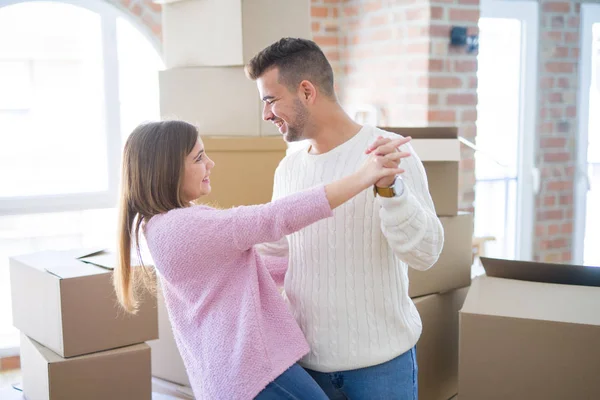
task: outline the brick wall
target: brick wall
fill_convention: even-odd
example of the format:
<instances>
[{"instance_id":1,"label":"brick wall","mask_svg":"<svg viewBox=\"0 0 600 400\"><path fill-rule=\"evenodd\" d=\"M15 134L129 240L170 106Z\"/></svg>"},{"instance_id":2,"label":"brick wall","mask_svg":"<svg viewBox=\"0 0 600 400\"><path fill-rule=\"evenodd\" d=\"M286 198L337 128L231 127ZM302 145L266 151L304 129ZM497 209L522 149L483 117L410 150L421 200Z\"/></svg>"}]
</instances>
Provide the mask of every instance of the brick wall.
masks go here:
<instances>
[{"instance_id":1,"label":"brick wall","mask_svg":"<svg viewBox=\"0 0 600 400\"><path fill-rule=\"evenodd\" d=\"M133 20L139 22L138 27L142 27L146 28L148 34L156 40L160 44L162 31L161 20L161 5L153 3L153 0L102 0L115 6L129 15Z\"/></svg>"},{"instance_id":2,"label":"brick wall","mask_svg":"<svg viewBox=\"0 0 600 400\"><path fill-rule=\"evenodd\" d=\"M569 262L572 258L572 243L574 204L574 181L576 143L578 124L577 105L579 45L580 36L579 25L580 5L578 1L556 1L540 0L540 30L539 34L540 52L538 68L539 79L538 96L539 112L538 116L536 161L541 173L541 188L536 200L534 251L534 259L539 260L557 262Z\"/></svg>"},{"instance_id":3,"label":"brick wall","mask_svg":"<svg viewBox=\"0 0 600 400\"><path fill-rule=\"evenodd\" d=\"M479 0L461 0L455 4L442 1L426 2L379 0L312 0L312 24L314 41L321 45L334 65L340 99L343 104L371 104L377 106L381 114L380 124L391 126L426 126L455 125L459 127L459 134L475 142L476 131L475 127L477 94L476 65L476 54L467 54L464 49L453 49L448 46L451 25L468 26L471 34L476 33L479 14ZM461 209L473 211L475 177L473 152L464 146L462 151L460 201Z\"/></svg>"}]
</instances>

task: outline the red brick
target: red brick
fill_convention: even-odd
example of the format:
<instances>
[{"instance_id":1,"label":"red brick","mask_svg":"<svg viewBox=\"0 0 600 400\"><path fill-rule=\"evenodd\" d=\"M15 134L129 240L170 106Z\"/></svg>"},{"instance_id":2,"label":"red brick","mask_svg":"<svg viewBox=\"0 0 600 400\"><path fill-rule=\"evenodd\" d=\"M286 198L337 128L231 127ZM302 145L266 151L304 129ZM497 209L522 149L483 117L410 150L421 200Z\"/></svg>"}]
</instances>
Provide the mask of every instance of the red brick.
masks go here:
<instances>
[{"instance_id":1,"label":"red brick","mask_svg":"<svg viewBox=\"0 0 600 400\"><path fill-rule=\"evenodd\" d=\"M579 43L579 34L574 32L565 32L564 36L565 38L565 42L568 43Z\"/></svg>"},{"instance_id":2,"label":"red brick","mask_svg":"<svg viewBox=\"0 0 600 400\"><path fill-rule=\"evenodd\" d=\"M444 60L440 59L429 59L428 62L428 68L430 72L443 72L444 70Z\"/></svg>"},{"instance_id":3,"label":"red brick","mask_svg":"<svg viewBox=\"0 0 600 400\"><path fill-rule=\"evenodd\" d=\"M312 39L320 46L336 46L339 44L339 40L337 36L316 36Z\"/></svg>"},{"instance_id":4,"label":"red brick","mask_svg":"<svg viewBox=\"0 0 600 400\"><path fill-rule=\"evenodd\" d=\"M551 103L562 103L563 99L562 93L560 92L551 92L553 93L548 93L547 98L548 102Z\"/></svg>"},{"instance_id":5,"label":"red brick","mask_svg":"<svg viewBox=\"0 0 600 400\"><path fill-rule=\"evenodd\" d=\"M455 61L454 64L454 71L457 72L477 72L477 69L478 65L476 60L461 60L459 61Z\"/></svg>"},{"instance_id":6,"label":"red brick","mask_svg":"<svg viewBox=\"0 0 600 400\"><path fill-rule=\"evenodd\" d=\"M467 93L465 94L452 94L448 95L447 100L447 105L468 105L473 106L477 105L477 94L472 94Z\"/></svg>"},{"instance_id":7,"label":"red brick","mask_svg":"<svg viewBox=\"0 0 600 400\"><path fill-rule=\"evenodd\" d=\"M542 149L549 148L564 148L566 145L566 138L554 137L546 137L540 139L540 146Z\"/></svg>"},{"instance_id":8,"label":"red brick","mask_svg":"<svg viewBox=\"0 0 600 400\"><path fill-rule=\"evenodd\" d=\"M339 51L333 50L331 51L325 51L325 55L327 59L331 62L332 61L339 61L340 59L340 55Z\"/></svg>"},{"instance_id":9,"label":"red brick","mask_svg":"<svg viewBox=\"0 0 600 400\"><path fill-rule=\"evenodd\" d=\"M369 26L374 27L379 27L381 26L389 23L389 17L386 13L382 15L378 15L374 16L369 19Z\"/></svg>"},{"instance_id":10,"label":"red brick","mask_svg":"<svg viewBox=\"0 0 600 400\"><path fill-rule=\"evenodd\" d=\"M568 181L554 181L546 183L546 190L549 191L559 191L557 192L566 191L572 189L572 182Z\"/></svg>"},{"instance_id":11,"label":"red brick","mask_svg":"<svg viewBox=\"0 0 600 400\"><path fill-rule=\"evenodd\" d=\"M560 88L569 88L570 86L570 80L567 78L559 78L557 81L557 86Z\"/></svg>"},{"instance_id":12,"label":"red brick","mask_svg":"<svg viewBox=\"0 0 600 400\"><path fill-rule=\"evenodd\" d=\"M461 112L461 122L476 122L477 120L477 111L475 107L472 108Z\"/></svg>"},{"instance_id":13,"label":"red brick","mask_svg":"<svg viewBox=\"0 0 600 400\"><path fill-rule=\"evenodd\" d=\"M571 48L571 57L575 59L579 59L579 56L580 52L579 48Z\"/></svg>"},{"instance_id":14,"label":"red brick","mask_svg":"<svg viewBox=\"0 0 600 400\"><path fill-rule=\"evenodd\" d=\"M543 3L542 9L546 12L567 13L571 11L570 3L569 1L565 1L563 2L549 2Z\"/></svg>"},{"instance_id":15,"label":"red brick","mask_svg":"<svg viewBox=\"0 0 600 400\"><path fill-rule=\"evenodd\" d=\"M142 7L138 4L135 4L131 9L132 13L137 16L141 16L143 11Z\"/></svg>"},{"instance_id":16,"label":"red brick","mask_svg":"<svg viewBox=\"0 0 600 400\"><path fill-rule=\"evenodd\" d=\"M438 105L439 103L439 95L434 93L429 93L428 96L428 104L431 106Z\"/></svg>"},{"instance_id":17,"label":"red brick","mask_svg":"<svg viewBox=\"0 0 600 400\"><path fill-rule=\"evenodd\" d=\"M566 116L569 117L576 117L577 115L577 111L575 106L568 106L566 110Z\"/></svg>"},{"instance_id":18,"label":"red brick","mask_svg":"<svg viewBox=\"0 0 600 400\"><path fill-rule=\"evenodd\" d=\"M479 10L463 9L459 9L453 8L449 10L449 20L453 22L472 22L477 23L479 19L480 15Z\"/></svg>"},{"instance_id":19,"label":"red brick","mask_svg":"<svg viewBox=\"0 0 600 400\"><path fill-rule=\"evenodd\" d=\"M420 43L411 43L407 44L406 49L407 52L411 54L429 54L429 52L430 46L428 42L424 42ZM387 40L391 38L391 35L389 38L383 40Z\"/></svg>"},{"instance_id":20,"label":"red brick","mask_svg":"<svg viewBox=\"0 0 600 400\"><path fill-rule=\"evenodd\" d=\"M568 26L572 28L579 28L580 26L580 20L579 16L573 16L575 17L570 17L568 21Z\"/></svg>"},{"instance_id":21,"label":"red brick","mask_svg":"<svg viewBox=\"0 0 600 400\"><path fill-rule=\"evenodd\" d=\"M548 236L553 236L559 233L560 231L560 226L556 224L552 224L548 226ZM554 202L554 197L552 197L551 198Z\"/></svg>"},{"instance_id":22,"label":"red brick","mask_svg":"<svg viewBox=\"0 0 600 400\"><path fill-rule=\"evenodd\" d=\"M478 80L476 76L471 76L470 78L469 76L469 81L468 88L472 88L471 89L479 87L478 86Z\"/></svg>"},{"instance_id":23,"label":"red brick","mask_svg":"<svg viewBox=\"0 0 600 400\"><path fill-rule=\"evenodd\" d=\"M452 123L456 121L456 115L455 111L451 110L447 110L443 111L439 110L430 110L427 114L427 118L428 122L448 122Z\"/></svg>"},{"instance_id":24,"label":"red brick","mask_svg":"<svg viewBox=\"0 0 600 400\"><path fill-rule=\"evenodd\" d=\"M541 80L540 85L540 87L543 89L547 89L555 87L554 86L554 78L552 77L545 77Z\"/></svg>"},{"instance_id":25,"label":"red brick","mask_svg":"<svg viewBox=\"0 0 600 400\"><path fill-rule=\"evenodd\" d=\"M382 2L381 0L375 0L377 1L372 1L364 5L364 10L367 12L371 12L379 10L383 7Z\"/></svg>"},{"instance_id":26,"label":"red brick","mask_svg":"<svg viewBox=\"0 0 600 400\"><path fill-rule=\"evenodd\" d=\"M451 27L448 25L440 25L434 24L432 23L429 27L429 34L431 37L442 38L447 39L450 35L450 31Z\"/></svg>"},{"instance_id":27,"label":"red brick","mask_svg":"<svg viewBox=\"0 0 600 400\"><path fill-rule=\"evenodd\" d=\"M339 14L338 8L337 7L335 8L330 9L330 14L328 14L335 18L338 18Z\"/></svg>"},{"instance_id":28,"label":"red brick","mask_svg":"<svg viewBox=\"0 0 600 400\"><path fill-rule=\"evenodd\" d=\"M320 31L320 23L318 22L314 22L314 20L311 24L311 30L314 34L315 33L319 31Z\"/></svg>"},{"instance_id":29,"label":"red brick","mask_svg":"<svg viewBox=\"0 0 600 400\"><path fill-rule=\"evenodd\" d=\"M561 226L561 233L564 234L569 234L573 233L573 224L571 223L566 223Z\"/></svg>"},{"instance_id":30,"label":"red brick","mask_svg":"<svg viewBox=\"0 0 600 400\"><path fill-rule=\"evenodd\" d=\"M569 57L569 48L565 47L556 47L554 51L554 57L559 58L565 58Z\"/></svg>"},{"instance_id":31,"label":"red brick","mask_svg":"<svg viewBox=\"0 0 600 400\"><path fill-rule=\"evenodd\" d=\"M561 261L564 263L570 263L572 260L572 253L569 251L565 252L562 252L561 257L562 257Z\"/></svg>"},{"instance_id":32,"label":"red brick","mask_svg":"<svg viewBox=\"0 0 600 400\"><path fill-rule=\"evenodd\" d=\"M553 73L572 73L574 70L574 63L568 62L548 62L545 64L545 68L546 72Z\"/></svg>"},{"instance_id":33,"label":"red brick","mask_svg":"<svg viewBox=\"0 0 600 400\"><path fill-rule=\"evenodd\" d=\"M405 14L407 21L415 22L416 21L428 21L429 19L429 9L424 7L422 8L412 9L408 9L405 13Z\"/></svg>"},{"instance_id":34,"label":"red brick","mask_svg":"<svg viewBox=\"0 0 600 400\"><path fill-rule=\"evenodd\" d=\"M444 7L440 7L432 6L430 10L430 16L431 20L443 20L444 18Z\"/></svg>"},{"instance_id":35,"label":"red brick","mask_svg":"<svg viewBox=\"0 0 600 400\"><path fill-rule=\"evenodd\" d=\"M458 0L458 4L471 5L480 5L480 0Z\"/></svg>"},{"instance_id":36,"label":"red brick","mask_svg":"<svg viewBox=\"0 0 600 400\"><path fill-rule=\"evenodd\" d=\"M560 198L560 204L563 205L573 205L573 195L571 194L567 195L561 195Z\"/></svg>"},{"instance_id":37,"label":"red brick","mask_svg":"<svg viewBox=\"0 0 600 400\"><path fill-rule=\"evenodd\" d=\"M553 133L554 129L552 122L545 122L540 125L540 133L545 134Z\"/></svg>"},{"instance_id":38,"label":"red brick","mask_svg":"<svg viewBox=\"0 0 600 400\"><path fill-rule=\"evenodd\" d=\"M544 162L566 162L570 160L570 154L567 152L561 152L557 153L547 153L543 155Z\"/></svg>"},{"instance_id":39,"label":"red brick","mask_svg":"<svg viewBox=\"0 0 600 400\"><path fill-rule=\"evenodd\" d=\"M311 17L315 18L323 18L328 16L328 11L330 10L326 7L320 7L312 6L311 9Z\"/></svg>"},{"instance_id":40,"label":"red brick","mask_svg":"<svg viewBox=\"0 0 600 400\"><path fill-rule=\"evenodd\" d=\"M543 38L548 41L557 42L561 41L562 37L562 32L558 31L548 31L543 33Z\"/></svg>"},{"instance_id":41,"label":"red brick","mask_svg":"<svg viewBox=\"0 0 600 400\"><path fill-rule=\"evenodd\" d=\"M546 230L544 226L540 224L537 224L536 227L536 236L544 236L546 232Z\"/></svg>"},{"instance_id":42,"label":"red brick","mask_svg":"<svg viewBox=\"0 0 600 400\"><path fill-rule=\"evenodd\" d=\"M145 0L144 2L145 6L149 8L153 11L158 13L162 11L162 5L160 4L155 3L154 0Z\"/></svg>"},{"instance_id":43,"label":"red brick","mask_svg":"<svg viewBox=\"0 0 600 400\"><path fill-rule=\"evenodd\" d=\"M434 89L449 89L458 88L462 87L462 81L459 77L449 76L443 77L431 76L428 82L429 88Z\"/></svg>"}]
</instances>

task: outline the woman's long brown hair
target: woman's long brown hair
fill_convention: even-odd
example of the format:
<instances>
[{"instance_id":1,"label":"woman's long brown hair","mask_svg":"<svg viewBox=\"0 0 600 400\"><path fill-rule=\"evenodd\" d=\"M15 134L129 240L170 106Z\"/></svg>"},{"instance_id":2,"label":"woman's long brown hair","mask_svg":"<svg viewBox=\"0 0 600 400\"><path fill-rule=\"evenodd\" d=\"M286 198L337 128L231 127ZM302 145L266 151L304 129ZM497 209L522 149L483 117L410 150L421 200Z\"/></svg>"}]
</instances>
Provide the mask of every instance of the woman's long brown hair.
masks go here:
<instances>
[{"instance_id":1,"label":"woman's long brown hair","mask_svg":"<svg viewBox=\"0 0 600 400\"><path fill-rule=\"evenodd\" d=\"M126 142L123 154L122 175L119 205L118 240L119 259L113 275L113 282L117 298L124 310L130 313L136 313L139 307L139 290L143 285L154 292L153 272L143 264L139 242L141 226L154 216L174 209L190 206L181 198L181 193L186 157L193 149L198 139L198 132L195 126L183 121L163 121L143 124L134 129ZM131 264L131 252L133 246L141 265L143 276Z\"/></svg>"}]
</instances>

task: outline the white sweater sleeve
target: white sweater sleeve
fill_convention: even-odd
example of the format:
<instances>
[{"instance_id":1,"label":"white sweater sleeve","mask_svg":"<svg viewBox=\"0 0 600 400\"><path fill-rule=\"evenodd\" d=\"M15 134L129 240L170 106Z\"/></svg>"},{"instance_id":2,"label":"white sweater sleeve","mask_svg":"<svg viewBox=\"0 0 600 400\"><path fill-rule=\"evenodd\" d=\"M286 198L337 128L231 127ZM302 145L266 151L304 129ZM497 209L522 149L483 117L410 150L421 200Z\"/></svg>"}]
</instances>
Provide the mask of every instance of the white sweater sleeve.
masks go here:
<instances>
[{"instance_id":1,"label":"white sweater sleeve","mask_svg":"<svg viewBox=\"0 0 600 400\"><path fill-rule=\"evenodd\" d=\"M287 237L283 237L276 242L264 243L256 245L255 248L259 254L268 257L283 257L287 258L289 255L289 246ZM276 170L274 176L274 181L272 199L274 201L282 197L281 191L283 175L280 164Z\"/></svg>"},{"instance_id":2,"label":"white sweater sleeve","mask_svg":"<svg viewBox=\"0 0 600 400\"><path fill-rule=\"evenodd\" d=\"M412 155L401 162L401 167L406 171L403 175L404 191L400 196L392 198L376 197L381 207L379 212L381 221L381 229L389 244L398 258L417 270L425 270L429 268L437 261L443 246L444 238L443 228L439 219L436 215L433 203L428 188L427 179L423 165L411 146L408 144L403 147L402 151L409 151Z\"/></svg>"}]
</instances>

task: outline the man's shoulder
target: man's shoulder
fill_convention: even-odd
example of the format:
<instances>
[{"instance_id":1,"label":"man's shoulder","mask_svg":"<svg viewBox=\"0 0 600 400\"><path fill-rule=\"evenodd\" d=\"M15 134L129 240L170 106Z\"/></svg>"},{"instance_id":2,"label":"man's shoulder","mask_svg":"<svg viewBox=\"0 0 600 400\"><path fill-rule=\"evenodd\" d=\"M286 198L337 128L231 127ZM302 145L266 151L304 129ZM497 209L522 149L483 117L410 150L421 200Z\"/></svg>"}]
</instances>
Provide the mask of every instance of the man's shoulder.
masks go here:
<instances>
[{"instance_id":1,"label":"man's shoulder","mask_svg":"<svg viewBox=\"0 0 600 400\"><path fill-rule=\"evenodd\" d=\"M377 127L373 127L373 135L376 136L380 136L393 139L398 138L403 136Z\"/></svg>"},{"instance_id":2,"label":"man's shoulder","mask_svg":"<svg viewBox=\"0 0 600 400\"><path fill-rule=\"evenodd\" d=\"M295 163L302 155L303 151L307 151L309 144L308 142L300 142L292 147L287 149L286 154L279 164L278 169L282 170L285 169L292 168Z\"/></svg>"}]
</instances>

